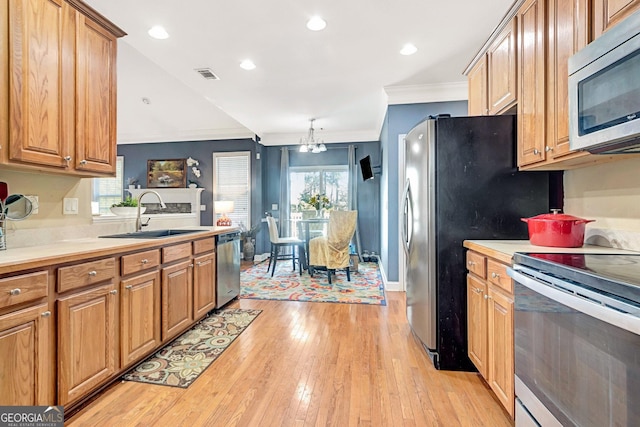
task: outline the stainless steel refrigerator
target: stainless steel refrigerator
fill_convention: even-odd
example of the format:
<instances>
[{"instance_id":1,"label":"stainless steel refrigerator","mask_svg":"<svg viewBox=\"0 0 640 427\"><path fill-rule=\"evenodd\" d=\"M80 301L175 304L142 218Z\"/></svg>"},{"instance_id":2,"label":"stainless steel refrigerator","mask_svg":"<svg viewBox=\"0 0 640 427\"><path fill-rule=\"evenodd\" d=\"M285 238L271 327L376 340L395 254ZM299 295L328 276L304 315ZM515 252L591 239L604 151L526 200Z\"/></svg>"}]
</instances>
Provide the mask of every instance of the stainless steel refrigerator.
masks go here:
<instances>
[{"instance_id":1,"label":"stainless steel refrigerator","mask_svg":"<svg viewBox=\"0 0 640 427\"><path fill-rule=\"evenodd\" d=\"M407 317L414 333L422 341L436 368L452 370L474 370L467 353L466 296L466 273L464 239L528 239L527 226L519 218L549 212L549 198L550 172L518 172L515 163L515 116L484 116L479 117L439 117L426 120L414 127L405 137L406 183L404 192L402 238L407 261L406 270Z\"/></svg>"}]
</instances>

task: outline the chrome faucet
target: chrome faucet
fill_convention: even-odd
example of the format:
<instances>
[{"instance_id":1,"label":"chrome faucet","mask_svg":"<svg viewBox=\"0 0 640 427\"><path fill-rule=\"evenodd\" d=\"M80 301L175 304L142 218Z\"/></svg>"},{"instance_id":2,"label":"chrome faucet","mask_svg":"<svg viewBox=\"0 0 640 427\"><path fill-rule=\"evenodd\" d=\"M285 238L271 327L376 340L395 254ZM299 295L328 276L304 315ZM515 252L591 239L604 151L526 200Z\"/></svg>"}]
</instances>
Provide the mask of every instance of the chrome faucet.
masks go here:
<instances>
[{"instance_id":1,"label":"chrome faucet","mask_svg":"<svg viewBox=\"0 0 640 427\"><path fill-rule=\"evenodd\" d=\"M161 197L159 193L153 190L146 190L141 193L137 198L137 205L136 228L136 232L142 231L141 212L140 208L141 206L141 201L142 197L146 194L151 193L156 195L163 209L167 207L166 206Z\"/></svg>"}]
</instances>

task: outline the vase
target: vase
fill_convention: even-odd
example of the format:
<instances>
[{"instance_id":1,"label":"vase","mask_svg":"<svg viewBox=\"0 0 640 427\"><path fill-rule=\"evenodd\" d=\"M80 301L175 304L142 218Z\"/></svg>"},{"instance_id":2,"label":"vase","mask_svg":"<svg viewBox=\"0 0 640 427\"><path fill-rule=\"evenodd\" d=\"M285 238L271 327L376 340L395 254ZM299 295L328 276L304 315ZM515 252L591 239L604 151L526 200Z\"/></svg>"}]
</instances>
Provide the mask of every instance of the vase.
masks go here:
<instances>
[{"instance_id":1,"label":"vase","mask_svg":"<svg viewBox=\"0 0 640 427\"><path fill-rule=\"evenodd\" d=\"M316 212L316 218L321 218L323 217L323 213L321 209L317 209Z\"/></svg>"},{"instance_id":2,"label":"vase","mask_svg":"<svg viewBox=\"0 0 640 427\"><path fill-rule=\"evenodd\" d=\"M253 261L255 253L255 246L252 238L247 238L244 240L243 249L243 256L244 260L249 261Z\"/></svg>"}]
</instances>

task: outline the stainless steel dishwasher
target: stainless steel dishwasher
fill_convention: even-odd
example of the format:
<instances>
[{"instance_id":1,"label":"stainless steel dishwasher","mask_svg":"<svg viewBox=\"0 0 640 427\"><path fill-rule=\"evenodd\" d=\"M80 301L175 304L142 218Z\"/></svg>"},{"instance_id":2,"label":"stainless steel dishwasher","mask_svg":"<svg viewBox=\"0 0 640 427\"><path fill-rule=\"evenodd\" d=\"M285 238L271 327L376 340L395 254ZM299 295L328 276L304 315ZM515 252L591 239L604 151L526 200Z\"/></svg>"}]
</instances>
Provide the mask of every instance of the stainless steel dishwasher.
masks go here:
<instances>
[{"instance_id":1,"label":"stainless steel dishwasher","mask_svg":"<svg viewBox=\"0 0 640 427\"><path fill-rule=\"evenodd\" d=\"M240 292L240 232L231 232L216 236L216 308L220 308L238 296Z\"/></svg>"}]
</instances>

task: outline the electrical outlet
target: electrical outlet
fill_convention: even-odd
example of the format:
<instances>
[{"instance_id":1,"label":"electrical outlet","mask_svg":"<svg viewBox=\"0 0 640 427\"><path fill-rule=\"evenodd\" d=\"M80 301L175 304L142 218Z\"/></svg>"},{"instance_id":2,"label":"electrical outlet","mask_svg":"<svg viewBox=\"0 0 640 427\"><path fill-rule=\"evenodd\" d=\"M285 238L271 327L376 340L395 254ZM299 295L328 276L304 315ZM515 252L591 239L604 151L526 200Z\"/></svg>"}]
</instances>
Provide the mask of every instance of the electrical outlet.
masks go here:
<instances>
[{"instance_id":1,"label":"electrical outlet","mask_svg":"<svg viewBox=\"0 0 640 427\"><path fill-rule=\"evenodd\" d=\"M32 210L31 214L33 215L38 214L38 209L39 203L38 196L36 195L26 195L25 197L32 202Z\"/></svg>"},{"instance_id":2,"label":"electrical outlet","mask_svg":"<svg viewBox=\"0 0 640 427\"><path fill-rule=\"evenodd\" d=\"M64 198L63 201L63 214L66 215L77 215L78 213L78 198Z\"/></svg>"}]
</instances>

